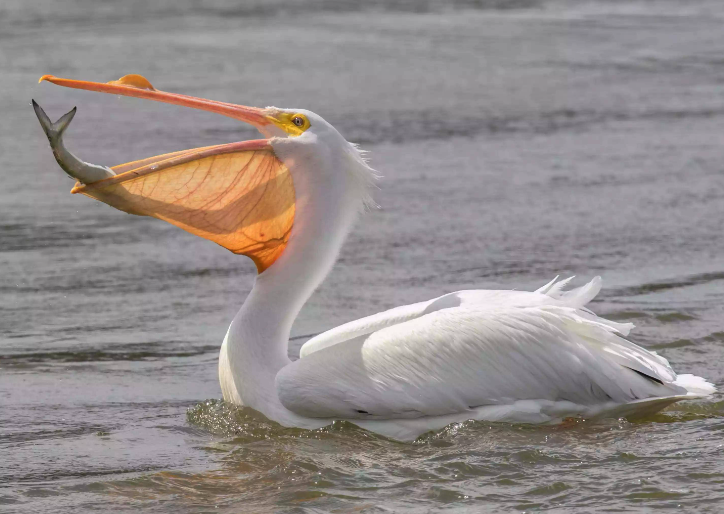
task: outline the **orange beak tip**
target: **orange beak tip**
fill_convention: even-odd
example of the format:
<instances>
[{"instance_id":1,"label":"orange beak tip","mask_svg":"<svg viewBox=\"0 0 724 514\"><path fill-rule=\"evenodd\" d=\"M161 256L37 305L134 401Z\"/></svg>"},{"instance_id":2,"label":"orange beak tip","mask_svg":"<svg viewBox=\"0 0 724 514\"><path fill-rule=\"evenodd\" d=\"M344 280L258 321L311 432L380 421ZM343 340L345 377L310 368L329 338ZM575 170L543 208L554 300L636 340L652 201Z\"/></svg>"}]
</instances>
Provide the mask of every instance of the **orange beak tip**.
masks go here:
<instances>
[{"instance_id":1,"label":"orange beak tip","mask_svg":"<svg viewBox=\"0 0 724 514\"><path fill-rule=\"evenodd\" d=\"M52 82L52 79L56 78L52 75L47 74L42 76L41 76L38 82L39 83L46 81Z\"/></svg>"}]
</instances>

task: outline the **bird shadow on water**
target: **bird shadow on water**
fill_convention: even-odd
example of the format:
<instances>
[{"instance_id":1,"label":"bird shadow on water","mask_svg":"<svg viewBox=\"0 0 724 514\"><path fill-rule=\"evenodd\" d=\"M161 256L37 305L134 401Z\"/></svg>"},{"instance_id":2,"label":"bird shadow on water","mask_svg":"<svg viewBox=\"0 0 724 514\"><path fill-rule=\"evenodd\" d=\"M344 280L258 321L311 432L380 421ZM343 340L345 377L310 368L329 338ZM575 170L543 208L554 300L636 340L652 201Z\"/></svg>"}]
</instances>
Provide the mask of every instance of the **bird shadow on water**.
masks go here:
<instances>
[{"instance_id":1,"label":"bird shadow on water","mask_svg":"<svg viewBox=\"0 0 724 514\"><path fill-rule=\"evenodd\" d=\"M595 503L595 476L616 465L647 465L661 458L668 458L681 441L674 433L683 431L689 422L711 421L713 430L723 429L724 402L690 402L673 406L658 414L633 421L622 419L596 420L568 419L558 425L528 425L470 421L452 424L439 431L425 434L412 443L401 443L368 432L342 420L316 431L283 427L250 408L239 407L217 400L208 400L187 409L187 420L212 466L198 471L165 471L103 484L106 493L136 502L168 501L178 505L181 511L204 506L223 510L250 512L325 512L374 511L381 505L412 511L460 504L472 506L490 502L516 510L532 510L583 501ZM633 486L632 494L645 494L648 501L671 501L665 487L645 483ZM669 425L673 448L650 447L643 449L641 442Z\"/></svg>"}]
</instances>

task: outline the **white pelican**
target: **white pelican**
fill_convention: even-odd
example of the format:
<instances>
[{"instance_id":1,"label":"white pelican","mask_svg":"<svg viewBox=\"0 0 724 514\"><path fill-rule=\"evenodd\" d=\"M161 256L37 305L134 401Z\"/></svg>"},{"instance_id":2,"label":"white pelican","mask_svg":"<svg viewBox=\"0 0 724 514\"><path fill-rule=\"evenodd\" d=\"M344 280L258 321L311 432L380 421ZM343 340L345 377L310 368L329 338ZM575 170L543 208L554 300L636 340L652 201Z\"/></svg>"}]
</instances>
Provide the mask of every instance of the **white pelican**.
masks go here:
<instances>
[{"instance_id":1,"label":"white pelican","mask_svg":"<svg viewBox=\"0 0 724 514\"><path fill-rule=\"evenodd\" d=\"M571 416L586 417L638 415L655 412L679 400L710 395L715 387L698 376L675 374L667 360L625 339L632 326L600 318L584 307L601 289L600 277L575 290L563 292L566 281L552 281L534 292L472 290L455 292L428 301L397 308L354 321L314 337L301 348L301 358L293 363L286 354L291 325L305 302L329 272L349 230L368 202L375 176L358 149L321 117L305 109L255 108L158 91L142 76L130 75L105 84L45 76L40 78L58 85L153 100L201 109L232 117L255 126L266 138L171 153L109 168L82 162L65 149L61 139L75 109L53 124L34 101L35 108L60 167L79 181L72 190L133 214L156 217L253 259L259 272L253 288L233 320L221 347L219 373L224 400L253 408L282 425L313 429L341 418L391 438L410 441L425 432L468 419L532 423L555 422Z\"/></svg>"}]
</instances>

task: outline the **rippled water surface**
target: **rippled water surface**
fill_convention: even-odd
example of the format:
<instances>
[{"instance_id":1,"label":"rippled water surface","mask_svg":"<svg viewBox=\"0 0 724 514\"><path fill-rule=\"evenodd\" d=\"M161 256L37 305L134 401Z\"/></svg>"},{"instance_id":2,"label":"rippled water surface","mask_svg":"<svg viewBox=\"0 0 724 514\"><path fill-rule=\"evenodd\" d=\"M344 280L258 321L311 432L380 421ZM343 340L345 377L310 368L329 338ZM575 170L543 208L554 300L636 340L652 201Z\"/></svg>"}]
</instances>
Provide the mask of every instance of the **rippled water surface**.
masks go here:
<instances>
[{"instance_id":1,"label":"rippled water surface","mask_svg":"<svg viewBox=\"0 0 724 514\"><path fill-rule=\"evenodd\" d=\"M209 113L35 84L42 73L104 81L139 72L161 89L245 104L311 108L370 151L373 165L385 176L375 197L382 208L365 215L352 234L333 272L305 307L295 325L289 353L294 357L309 335L386 308L466 288L534 289L558 274L604 277L604 291L591 306L599 315L636 323L635 341L666 356L677 371L702 375L724 388L724 7L719 1L614 1L298 2L204 1L118 2L5 0L0 6L0 154L3 160L0 200L0 510L4 512L365 512L646 511L661 508L717 513L724 508L724 398L689 402L642 421L575 422L543 427L480 423L455 425L410 444L394 443L342 422L314 432L282 428L251 411L221 404L217 375L218 350L229 323L253 283L253 263L156 220L133 217L68 192L72 184L57 167L28 102L35 97L54 119L76 105L80 108L65 141L83 159L111 165L174 150L253 138L253 130Z\"/></svg>"}]
</instances>

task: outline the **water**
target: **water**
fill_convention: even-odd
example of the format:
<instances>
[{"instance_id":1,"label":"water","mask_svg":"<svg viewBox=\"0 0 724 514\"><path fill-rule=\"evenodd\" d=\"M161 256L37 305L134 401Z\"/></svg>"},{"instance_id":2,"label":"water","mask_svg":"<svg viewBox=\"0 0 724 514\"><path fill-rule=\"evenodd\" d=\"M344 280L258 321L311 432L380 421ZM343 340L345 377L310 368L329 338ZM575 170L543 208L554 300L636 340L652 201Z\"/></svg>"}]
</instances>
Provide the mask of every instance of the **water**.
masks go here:
<instances>
[{"instance_id":1,"label":"water","mask_svg":"<svg viewBox=\"0 0 724 514\"><path fill-rule=\"evenodd\" d=\"M122 2L5 0L0 7L0 153L3 157L0 228L0 508L4 512L364 512L647 511L657 508L719 513L724 503L724 398L685 403L644 421L577 422L551 428L468 422L421 438L415 445L392 442L343 423L315 432L283 429L251 411L221 405L217 374L218 349L228 324L253 284L253 263L156 220L133 217L69 193L72 183L57 167L28 102L35 97L54 120L75 105L80 109L67 135L68 146L85 160L111 165L169 151L254 138L254 130L209 113L35 84L41 74L106 81L128 73L144 73L157 88L257 106L307 107L323 115L350 139L363 144L384 177L376 197L381 208L363 216L332 273L303 310L293 329L292 357L309 335L370 313L463 288L536 288L556 275L603 276L605 289L592 306L600 315L636 323L635 341L668 357L677 371L704 376L724 388L724 60L724 9L719 1L498 1L337 3L333 2Z\"/></svg>"}]
</instances>

